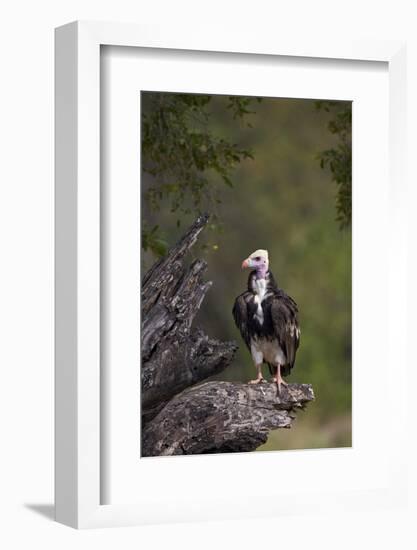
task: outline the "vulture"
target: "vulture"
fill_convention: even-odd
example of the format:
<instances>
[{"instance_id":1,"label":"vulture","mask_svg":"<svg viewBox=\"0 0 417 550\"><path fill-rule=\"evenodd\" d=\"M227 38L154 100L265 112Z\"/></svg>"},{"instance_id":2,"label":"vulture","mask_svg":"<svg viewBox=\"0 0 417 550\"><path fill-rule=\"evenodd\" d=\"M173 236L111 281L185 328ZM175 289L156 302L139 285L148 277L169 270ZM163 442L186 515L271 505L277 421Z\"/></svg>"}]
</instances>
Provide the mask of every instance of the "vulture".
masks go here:
<instances>
[{"instance_id":1,"label":"vulture","mask_svg":"<svg viewBox=\"0 0 417 550\"><path fill-rule=\"evenodd\" d=\"M233 309L233 317L244 341L251 354L257 373L256 379L249 382L255 384L263 382L262 365L266 362L280 395L282 385L288 385L281 376L287 376L295 364L295 360L300 341L300 330L298 322L298 308L296 303L292 298L279 288L269 267L268 251L259 249L252 253L242 264L242 269L252 268L248 278L248 289L236 298Z\"/></svg>"}]
</instances>

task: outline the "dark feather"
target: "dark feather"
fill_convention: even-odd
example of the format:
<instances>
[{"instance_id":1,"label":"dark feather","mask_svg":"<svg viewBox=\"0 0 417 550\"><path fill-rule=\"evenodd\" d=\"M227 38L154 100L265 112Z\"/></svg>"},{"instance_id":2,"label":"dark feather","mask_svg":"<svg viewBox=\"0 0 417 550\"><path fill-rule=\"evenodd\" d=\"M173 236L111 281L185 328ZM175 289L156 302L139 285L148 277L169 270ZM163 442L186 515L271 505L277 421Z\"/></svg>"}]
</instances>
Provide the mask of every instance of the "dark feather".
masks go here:
<instances>
[{"instance_id":1,"label":"dark feather","mask_svg":"<svg viewBox=\"0 0 417 550\"><path fill-rule=\"evenodd\" d=\"M281 366L281 372L284 376L289 374L295 363L296 354L300 341L298 318L298 308L296 302L281 289L277 285L272 273L268 271L266 295L262 303L263 315L264 320L261 324L255 314L258 306L254 301L254 281L257 273L253 270L248 277L248 290L237 297L233 309L233 316L236 324L249 350L251 345L251 339L255 337L270 340L277 340L286 358L286 364ZM269 365L272 374L276 370L276 366Z\"/></svg>"},{"instance_id":2,"label":"dark feather","mask_svg":"<svg viewBox=\"0 0 417 550\"><path fill-rule=\"evenodd\" d=\"M296 354L300 341L300 337L298 319L298 309L296 304L292 298L287 295L284 291L280 290L277 295L272 301L271 310L272 323L274 328L274 332L278 340L279 344L285 355L286 359L286 363L282 369L282 374L285 375L289 374L295 363Z\"/></svg>"},{"instance_id":3,"label":"dark feather","mask_svg":"<svg viewBox=\"0 0 417 550\"><path fill-rule=\"evenodd\" d=\"M248 302L250 298L250 294L246 291L237 297L235 301L234 306L232 311L236 326L237 326L246 345L250 350L250 338L248 318Z\"/></svg>"}]
</instances>

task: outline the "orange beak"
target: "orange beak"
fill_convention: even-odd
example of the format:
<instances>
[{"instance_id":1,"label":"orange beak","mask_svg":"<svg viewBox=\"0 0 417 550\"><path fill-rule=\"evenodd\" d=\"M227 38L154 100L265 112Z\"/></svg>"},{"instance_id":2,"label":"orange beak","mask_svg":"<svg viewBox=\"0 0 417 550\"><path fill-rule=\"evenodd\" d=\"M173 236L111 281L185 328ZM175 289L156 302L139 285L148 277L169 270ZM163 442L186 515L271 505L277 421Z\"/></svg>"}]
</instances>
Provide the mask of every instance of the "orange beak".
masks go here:
<instances>
[{"instance_id":1,"label":"orange beak","mask_svg":"<svg viewBox=\"0 0 417 550\"><path fill-rule=\"evenodd\" d=\"M248 268L249 266L248 261L246 258L242 263L242 269Z\"/></svg>"}]
</instances>

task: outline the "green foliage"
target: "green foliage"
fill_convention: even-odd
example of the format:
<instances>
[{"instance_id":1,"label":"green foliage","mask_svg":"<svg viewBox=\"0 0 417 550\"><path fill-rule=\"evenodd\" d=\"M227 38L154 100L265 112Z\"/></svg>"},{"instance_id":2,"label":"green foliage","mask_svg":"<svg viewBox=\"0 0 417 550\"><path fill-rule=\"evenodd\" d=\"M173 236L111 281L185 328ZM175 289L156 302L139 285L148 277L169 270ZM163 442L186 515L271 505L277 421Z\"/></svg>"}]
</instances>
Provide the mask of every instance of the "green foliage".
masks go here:
<instances>
[{"instance_id":1,"label":"green foliage","mask_svg":"<svg viewBox=\"0 0 417 550\"><path fill-rule=\"evenodd\" d=\"M331 114L333 118L328 122L328 128L331 133L337 137L337 143L334 147L324 150L317 155L322 169L328 168L332 175L332 180L338 185L336 201L337 220L341 227L351 226L352 205L352 112L350 103L338 101L325 101L321 100L316 102L316 108Z\"/></svg>"},{"instance_id":2,"label":"green foliage","mask_svg":"<svg viewBox=\"0 0 417 550\"><path fill-rule=\"evenodd\" d=\"M236 96L229 96L228 98L229 104L228 102L227 108L231 110L234 120L241 118L245 115L250 114L255 114L255 111L251 110L251 106L254 99L250 97ZM256 100L259 104L262 100L262 98L256 98ZM246 124L250 127L252 127L251 122Z\"/></svg>"},{"instance_id":3,"label":"green foliage","mask_svg":"<svg viewBox=\"0 0 417 550\"><path fill-rule=\"evenodd\" d=\"M145 221L142 224L142 248L145 252L152 251L156 256L161 257L167 253L168 249L168 244L167 242L160 233L158 225L154 225L151 229L145 219Z\"/></svg>"},{"instance_id":4,"label":"green foliage","mask_svg":"<svg viewBox=\"0 0 417 550\"><path fill-rule=\"evenodd\" d=\"M151 177L151 183L147 186L144 196L149 212L157 212L163 207L168 207L171 213L175 214L177 227L181 225L182 216L199 213L204 210L212 212L212 220L216 227L220 225L216 206L221 204L221 187L234 187L233 172L242 160L252 159L252 153L249 149L241 147L213 130L212 95L203 95L145 92L142 95L142 165L143 173ZM231 124L253 113L251 106L254 100L246 97L224 96L220 107L224 115L229 114ZM145 222L142 232L143 250L151 250L157 257L167 252L156 225L150 231Z\"/></svg>"}]
</instances>

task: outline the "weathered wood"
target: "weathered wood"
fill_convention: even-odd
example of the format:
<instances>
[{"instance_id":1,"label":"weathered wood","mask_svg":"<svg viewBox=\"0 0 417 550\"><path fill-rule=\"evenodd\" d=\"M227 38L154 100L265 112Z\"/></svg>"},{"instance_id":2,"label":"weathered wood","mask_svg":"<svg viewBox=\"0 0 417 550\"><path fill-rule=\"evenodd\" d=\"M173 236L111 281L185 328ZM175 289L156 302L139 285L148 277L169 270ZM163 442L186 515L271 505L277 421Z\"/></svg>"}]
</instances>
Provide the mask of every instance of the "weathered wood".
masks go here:
<instances>
[{"instance_id":1,"label":"weathered wood","mask_svg":"<svg viewBox=\"0 0 417 550\"><path fill-rule=\"evenodd\" d=\"M184 389L198 382L223 371L231 362L237 349L237 345L233 342L222 342L215 339L210 339L202 330L196 330L191 332L189 336L181 339L175 337L165 339L160 351L150 360L142 366L142 412L145 422L153 417L170 398Z\"/></svg>"},{"instance_id":2,"label":"weathered wood","mask_svg":"<svg viewBox=\"0 0 417 550\"><path fill-rule=\"evenodd\" d=\"M183 272L181 261L190 249L195 243L200 233L208 222L209 214L203 214L197 218L179 242L169 250L168 254L153 265L144 276L142 282L142 315L146 315L154 303L164 295L168 294L173 288L178 280L178 274Z\"/></svg>"},{"instance_id":3,"label":"weathered wood","mask_svg":"<svg viewBox=\"0 0 417 550\"><path fill-rule=\"evenodd\" d=\"M142 443L142 456L176 455L252 451L266 442L270 430L281 428L290 428L297 409L304 408L314 397L312 386L307 384L292 384L281 388L281 395L277 393L276 383L266 383L255 385L239 383L210 381L187 389L170 400L164 407L144 428Z\"/></svg>"},{"instance_id":4,"label":"weathered wood","mask_svg":"<svg viewBox=\"0 0 417 550\"><path fill-rule=\"evenodd\" d=\"M144 314L142 324L142 360L145 361L149 359L157 344L168 334L171 339L175 336L179 338L187 335L196 314L207 291L211 286L211 282L203 282L203 275L208 265L200 260L196 260L187 271L176 268L176 278L170 270L169 277L169 282L165 282L151 308ZM159 275L160 281L167 273Z\"/></svg>"},{"instance_id":5,"label":"weathered wood","mask_svg":"<svg viewBox=\"0 0 417 550\"><path fill-rule=\"evenodd\" d=\"M142 387L142 418L145 423L154 416L169 399L187 387L220 372L230 364L237 349L236 342L223 342L207 336L200 330L191 330L192 323L211 284L203 280L207 265L203 260L195 260L187 269L183 265L183 259L208 221L208 215L201 215L177 244L171 249L166 257L155 264L142 279L142 344L141 349L142 367L141 371Z\"/></svg>"}]
</instances>

